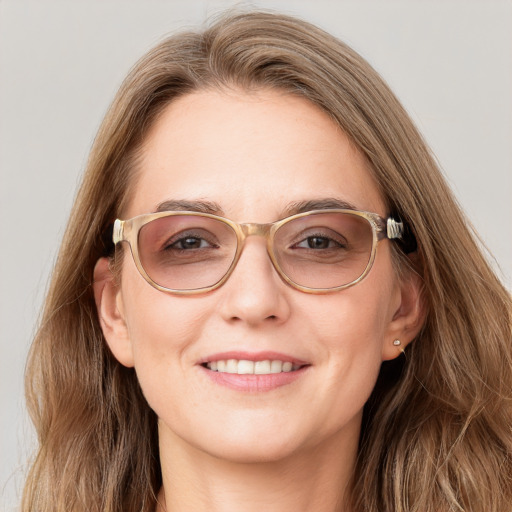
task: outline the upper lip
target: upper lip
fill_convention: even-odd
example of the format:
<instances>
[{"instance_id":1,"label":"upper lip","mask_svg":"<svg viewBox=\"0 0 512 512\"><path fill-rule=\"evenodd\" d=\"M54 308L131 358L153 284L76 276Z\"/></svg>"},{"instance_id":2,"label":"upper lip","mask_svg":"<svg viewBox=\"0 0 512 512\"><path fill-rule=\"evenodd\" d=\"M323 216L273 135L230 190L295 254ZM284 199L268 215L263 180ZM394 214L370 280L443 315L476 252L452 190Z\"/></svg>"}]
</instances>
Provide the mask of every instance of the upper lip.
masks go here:
<instances>
[{"instance_id":1,"label":"upper lip","mask_svg":"<svg viewBox=\"0 0 512 512\"><path fill-rule=\"evenodd\" d=\"M311 364L306 361L295 357L291 355L273 351L260 351L256 352L236 351L229 351L225 352L221 352L210 355L200 361L199 364L203 364L216 361L232 359L239 360L245 360L257 362L257 361L274 360L279 360L283 362L290 362L296 365L304 365Z\"/></svg>"}]
</instances>

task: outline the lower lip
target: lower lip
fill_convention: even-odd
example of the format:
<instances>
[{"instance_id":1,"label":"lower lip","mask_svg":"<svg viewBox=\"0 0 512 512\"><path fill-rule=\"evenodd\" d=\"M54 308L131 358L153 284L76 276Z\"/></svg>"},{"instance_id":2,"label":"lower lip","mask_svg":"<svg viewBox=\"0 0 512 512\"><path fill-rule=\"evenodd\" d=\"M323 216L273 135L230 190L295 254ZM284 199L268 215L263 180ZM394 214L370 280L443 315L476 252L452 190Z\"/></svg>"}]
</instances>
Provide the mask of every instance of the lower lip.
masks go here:
<instances>
[{"instance_id":1,"label":"lower lip","mask_svg":"<svg viewBox=\"0 0 512 512\"><path fill-rule=\"evenodd\" d=\"M273 374L256 375L252 374L235 374L213 371L200 365L200 369L205 372L208 377L215 383L237 391L250 392L265 392L273 390L292 383L305 374L309 366L305 366L297 370L288 372L284 372Z\"/></svg>"}]
</instances>

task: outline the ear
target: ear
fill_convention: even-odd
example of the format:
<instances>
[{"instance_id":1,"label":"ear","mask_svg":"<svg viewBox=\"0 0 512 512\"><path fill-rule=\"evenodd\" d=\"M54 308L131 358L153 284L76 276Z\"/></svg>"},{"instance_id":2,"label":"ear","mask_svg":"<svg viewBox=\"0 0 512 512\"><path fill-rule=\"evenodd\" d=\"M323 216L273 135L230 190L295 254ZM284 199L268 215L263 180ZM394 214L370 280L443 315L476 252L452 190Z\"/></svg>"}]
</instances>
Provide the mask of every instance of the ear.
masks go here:
<instances>
[{"instance_id":1,"label":"ear","mask_svg":"<svg viewBox=\"0 0 512 512\"><path fill-rule=\"evenodd\" d=\"M383 340L382 355L382 360L390 360L399 356L407 345L415 339L422 327L425 319L426 311L426 307L422 291L423 287L421 277L413 271L408 271L406 275L401 277L398 286L398 295L387 330L386 335ZM395 346L395 340L399 340L399 344Z\"/></svg>"},{"instance_id":2,"label":"ear","mask_svg":"<svg viewBox=\"0 0 512 512\"><path fill-rule=\"evenodd\" d=\"M93 284L95 300L101 327L105 338L110 349L118 361L126 367L133 367L134 363L133 352L128 330L125 320L122 305L122 301L119 287L115 282L110 266L108 258L102 258L97 261L94 270L94 280Z\"/></svg>"}]
</instances>

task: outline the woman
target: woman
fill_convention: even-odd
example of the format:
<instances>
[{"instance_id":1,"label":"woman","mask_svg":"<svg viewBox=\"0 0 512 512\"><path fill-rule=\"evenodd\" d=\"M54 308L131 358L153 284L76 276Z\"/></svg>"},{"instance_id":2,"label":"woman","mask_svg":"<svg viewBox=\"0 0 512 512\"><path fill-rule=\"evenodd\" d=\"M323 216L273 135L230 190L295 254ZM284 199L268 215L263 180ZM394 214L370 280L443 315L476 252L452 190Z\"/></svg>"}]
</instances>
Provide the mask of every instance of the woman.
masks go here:
<instances>
[{"instance_id":1,"label":"woman","mask_svg":"<svg viewBox=\"0 0 512 512\"><path fill-rule=\"evenodd\" d=\"M430 153L400 104L372 68L350 48L317 28L295 19L266 12L227 16L203 32L178 34L164 41L142 59L126 79L100 129L66 233L28 368L28 398L41 443L24 494L24 510L150 511L207 510L437 511L462 510L503 512L512 500L510 297L487 265Z\"/></svg>"}]
</instances>

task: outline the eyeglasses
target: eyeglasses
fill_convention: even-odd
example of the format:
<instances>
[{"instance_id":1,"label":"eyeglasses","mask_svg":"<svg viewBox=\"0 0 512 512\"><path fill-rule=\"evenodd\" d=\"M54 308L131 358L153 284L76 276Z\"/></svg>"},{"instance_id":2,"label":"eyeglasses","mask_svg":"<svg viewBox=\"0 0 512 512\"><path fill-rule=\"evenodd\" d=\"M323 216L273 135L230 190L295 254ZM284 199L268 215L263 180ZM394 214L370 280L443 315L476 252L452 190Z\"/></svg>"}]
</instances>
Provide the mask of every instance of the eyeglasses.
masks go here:
<instances>
[{"instance_id":1,"label":"eyeglasses","mask_svg":"<svg viewBox=\"0 0 512 512\"><path fill-rule=\"evenodd\" d=\"M114 244L125 241L129 243L136 267L147 282L159 290L175 294L192 294L203 293L216 289L226 282L233 271L241 255L246 238L250 236L262 236L266 238L267 251L274 267L282 279L292 287L307 293L324 293L342 290L360 282L369 272L374 262L378 242L383 239L401 238L404 230L402 223L390 218L385 219L374 213L342 209L311 211L294 215L272 223L263 224L251 223L238 223L216 215L187 211L170 211L141 215L128 220L115 220L113 238Z\"/></svg>"}]
</instances>

